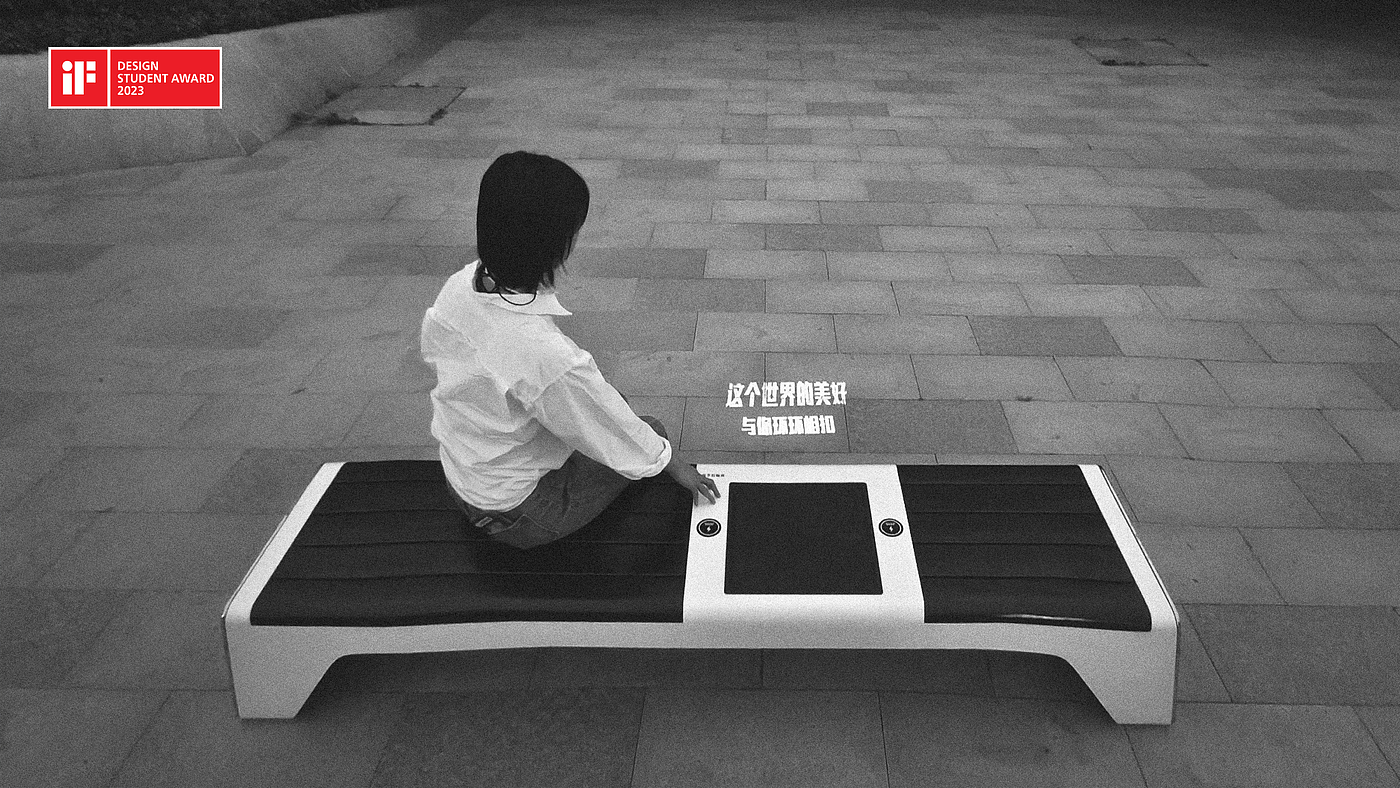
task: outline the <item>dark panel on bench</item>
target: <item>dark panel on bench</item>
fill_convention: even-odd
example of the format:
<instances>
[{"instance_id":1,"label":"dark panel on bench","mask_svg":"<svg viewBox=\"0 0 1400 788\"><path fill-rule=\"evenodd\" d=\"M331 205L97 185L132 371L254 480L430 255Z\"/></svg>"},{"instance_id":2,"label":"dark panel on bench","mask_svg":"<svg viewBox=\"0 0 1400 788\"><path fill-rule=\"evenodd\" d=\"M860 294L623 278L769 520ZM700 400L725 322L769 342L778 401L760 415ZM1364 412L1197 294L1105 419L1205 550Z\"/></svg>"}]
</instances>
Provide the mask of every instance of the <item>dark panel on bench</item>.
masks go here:
<instances>
[{"instance_id":1,"label":"dark panel on bench","mask_svg":"<svg viewBox=\"0 0 1400 788\"><path fill-rule=\"evenodd\" d=\"M866 483L736 483L729 484L728 525L724 594L881 594L882 588Z\"/></svg>"},{"instance_id":2,"label":"dark panel on bench","mask_svg":"<svg viewBox=\"0 0 1400 788\"><path fill-rule=\"evenodd\" d=\"M324 495L253 606L253 625L392 626L493 621L614 621L681 622L691 508L690 494L663 475L634 483L589 526L555 543L524 552L489 540L468 525L449 495L440 464L434 460L346 463Z\"/></svg>"},{"instance_id":3,"label":"dark panel on bench","mask_svg":"<svg viewBox=\"0 0 1400 788\"><path fill-rule=\"evenodd\" d=\"M1151 630L1150 612L1078 466L898 466L924 598L926 622L1016 622L1135 631Z\"/></svg>"}]
</instances>

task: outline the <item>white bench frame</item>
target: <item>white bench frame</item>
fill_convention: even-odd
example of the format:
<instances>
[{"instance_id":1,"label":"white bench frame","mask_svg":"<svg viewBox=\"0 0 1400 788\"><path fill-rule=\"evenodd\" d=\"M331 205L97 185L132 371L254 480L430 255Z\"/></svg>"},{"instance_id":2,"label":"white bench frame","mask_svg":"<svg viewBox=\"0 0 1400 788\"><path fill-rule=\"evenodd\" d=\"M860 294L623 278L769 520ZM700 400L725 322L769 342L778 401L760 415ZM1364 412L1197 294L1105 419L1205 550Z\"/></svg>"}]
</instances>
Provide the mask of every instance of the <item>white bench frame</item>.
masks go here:
<instances>
[{"instance_id":1,"label":"white bench frame","mask_svg":"<svg viewBox=\"0 0 1400 788\"><path fill-rule=\"evenodd\" d=\"M1137 632L1025 623L924 623L922 594L895 465L701 465L699 471L716 479L722 495L719 503L695 505L692 515L682 623L528 621L373 627L347 626L254 626L250 619L253 605L343 463L328 463L320 469L289 515L283 520L226 606L222 621L240 718L289 718L295 716L327 669L341 656L543 647L688 648L965 649L1041 653L1062 657L1076 670L1116 722L1124 724L1170 724L1173 715L1178 623L1175 609L1100 466L1079 465L1151 614L1151 631ZM875 531L883 591L881 595L724 595L723 589L728 484L735 482L867 482L870 494L873 525L890 516L906 526L897 538ZM722 522L720 534L701 537L695 526L706 517Z\"/></svg>"}]
</instances>

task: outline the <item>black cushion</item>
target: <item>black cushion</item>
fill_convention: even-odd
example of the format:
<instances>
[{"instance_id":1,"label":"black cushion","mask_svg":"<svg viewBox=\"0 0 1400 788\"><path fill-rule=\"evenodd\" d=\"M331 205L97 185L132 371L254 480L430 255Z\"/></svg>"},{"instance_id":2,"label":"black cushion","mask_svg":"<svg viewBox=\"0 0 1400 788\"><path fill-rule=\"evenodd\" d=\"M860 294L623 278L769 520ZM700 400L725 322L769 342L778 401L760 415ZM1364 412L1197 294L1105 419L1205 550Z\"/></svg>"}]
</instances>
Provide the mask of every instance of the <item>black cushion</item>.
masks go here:
<instances>
[{"instance_id":1,"label":"black cushion","mask_svg":"<svg viewBox=\"0 0 1400 788\"><path fill-rule=\"evenodd\" d=\"M901 465L898 469L925 602L925 622L1017 622L1134 631L1150 631L1151 614L1078 466Z\"/></svg>"},{"instance_id":2,"label":"black cushion","mask_svg":"<svg viewBox=\"0 0 1400 788\"><path fill-rule=\"evenodd\" d=\"M383 626L500 621L681 622L691 511L691 495L664 475L634 483L592 524L554 543L524 552L490 541L468 525L449 495L437 461L347 462L328 489L252 608L253 625ZM1079 469L1074 466L905 466L898 467L923 594L926 622L1016 622L1138 631L1150 630L1150 613ZM731 484L726 593L880 593L864 483L804 484Z\"/></svg>"},{"instance_id":3,"label":"black cushion","mask_svg":"<svg viewBox=\"0 0 1400 788\"><path fill-rule=\"evenodd\" d=\"M633 483L592 524L556 542L524 552L492 541L468 524L448 493L441 466L437 461L347 462L329 487L253 607L251 619L254 625L389 626L496 621L681 621L691 505L689 493L664 475Z\"/></svg>"}]
</instances>

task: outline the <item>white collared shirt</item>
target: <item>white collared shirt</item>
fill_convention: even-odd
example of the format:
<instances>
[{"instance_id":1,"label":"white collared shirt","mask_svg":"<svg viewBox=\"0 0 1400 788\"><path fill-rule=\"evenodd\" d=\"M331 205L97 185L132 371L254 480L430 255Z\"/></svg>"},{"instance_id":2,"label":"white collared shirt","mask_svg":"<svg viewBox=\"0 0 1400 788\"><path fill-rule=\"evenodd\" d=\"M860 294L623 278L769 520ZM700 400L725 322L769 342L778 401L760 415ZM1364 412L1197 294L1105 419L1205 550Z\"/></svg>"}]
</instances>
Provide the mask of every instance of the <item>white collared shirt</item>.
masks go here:
<instances>
[{"instance_id":1,"label":"white collared shirt","mask_svg":"<svg viewBox=\"0 0 1400 788\"><path fill-rule=\"evenodd\" d=\"M432 433L440 445L440 455L447 479L466 502L485 510L504 511L521 504L544 474L563 465L574 449L634 480L659 474L671 460L672 446L640 419L603 377L592 358L554 325L553 315L570 315L552 291L542 289L537 295L480 293L473 288L478 260L449 278L422 321L421 356L436 371L438 383L430 394L433 407Z\"/></svg>"}]
</instances>

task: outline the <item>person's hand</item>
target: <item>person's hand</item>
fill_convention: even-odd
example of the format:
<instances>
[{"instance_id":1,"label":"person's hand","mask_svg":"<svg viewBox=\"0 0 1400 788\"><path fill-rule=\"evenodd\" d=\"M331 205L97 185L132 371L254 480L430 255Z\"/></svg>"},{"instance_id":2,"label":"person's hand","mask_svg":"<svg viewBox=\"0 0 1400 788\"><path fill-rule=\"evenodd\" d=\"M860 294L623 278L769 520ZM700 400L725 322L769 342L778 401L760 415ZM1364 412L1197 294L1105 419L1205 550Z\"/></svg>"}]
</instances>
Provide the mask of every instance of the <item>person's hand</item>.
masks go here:
<instances>
[{"instance_id":1,"label":"person's hand","mask_svg":"<svg viewBox=\"0 0 1400 788\"><path fill-rule=\"evenodd\" d=\"M695 501L699 503L699 496L704 496L712 505L720 497L717 485L713 480L699 473L694 466L685 463L673 454L671 461L667 466L665 470L675 481L692 492L696 496Z\"/></svg>"}]
</instances>

